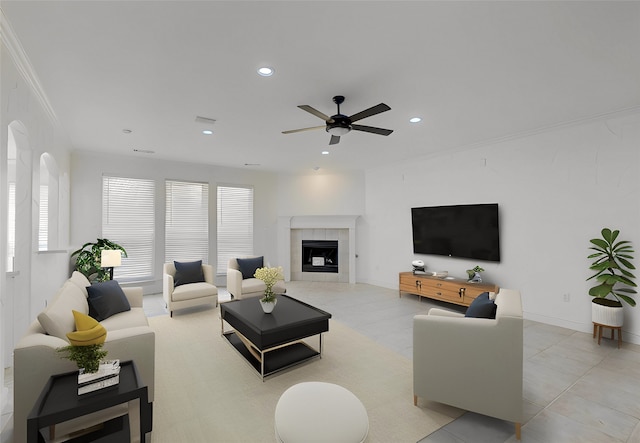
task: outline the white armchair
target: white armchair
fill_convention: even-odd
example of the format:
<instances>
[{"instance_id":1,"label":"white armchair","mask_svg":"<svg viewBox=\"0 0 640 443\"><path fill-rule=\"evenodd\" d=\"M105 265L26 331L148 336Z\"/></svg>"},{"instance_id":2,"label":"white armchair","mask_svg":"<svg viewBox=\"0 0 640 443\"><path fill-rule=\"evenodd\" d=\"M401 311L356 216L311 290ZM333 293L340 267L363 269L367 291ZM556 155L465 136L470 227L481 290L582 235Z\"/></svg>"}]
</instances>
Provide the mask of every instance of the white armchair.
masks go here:
<instances>
[{"instance_id":1,"label":"white armchair","mask_svg":"<svg viewBox=\"0 0 640 443\"><path fill-rule=\"evenodd\" d=\"M173 262L169 263L165 263L163 267L163 297L172 318L174 310L211 303L217 306L218 302L218 290L214 283L214 271L212 265L202 264L202 270L204 277L204 281L184 284L175 286L176 268Z\"/></svg>"},{"instance_id":2,"label":"white armchair","mask_svg":"<svg viewBox=\"0 0 640 443\"><path fill-rule=\"evenodd\" d=\"M516 437L520 441L523 415L523 319L521 297L518 291L501 289L494 300L497 306L496 319L478 318L465 318L464 315L434 308L426 315L414 316L413 351L414 381L414 402L416 406L419 397L515 423Z\"/></svg>"},{"instance_id":3,"label":"white armchair","mask_svg":"<svg viewBox=\"0 0 640 443\"><path fill-rule=\"evenodd\" d=\"M228 263L227 274L227 289L234 299L241 299L250 297L263 296L266 286L263 281L253 277L243 279L243 275L241 271L236 258L231 258ZM285 293L286 291L284 280L280 280L274 285L273 289L274 293L279 294ZM239 257L242 258L259 258L254 256L252 257ZM267 263L263 265L268 267L271 266Z\"/></svg>"}]
</instances>

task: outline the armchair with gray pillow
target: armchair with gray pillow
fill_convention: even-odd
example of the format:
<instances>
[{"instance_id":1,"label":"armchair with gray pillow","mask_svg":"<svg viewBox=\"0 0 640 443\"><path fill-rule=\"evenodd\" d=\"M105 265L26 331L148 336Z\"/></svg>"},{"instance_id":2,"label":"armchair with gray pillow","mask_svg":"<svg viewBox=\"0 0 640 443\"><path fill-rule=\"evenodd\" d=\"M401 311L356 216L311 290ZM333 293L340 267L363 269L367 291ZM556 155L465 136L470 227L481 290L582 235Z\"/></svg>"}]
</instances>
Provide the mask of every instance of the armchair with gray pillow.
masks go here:
<instances>
[{"instance_id":1,"label":"armchair with gray pillow","mask_svg":"<svg viewBox=\"0 0 640 443\"><path fill-rule=\"evenodd\" d=\"M214 274L213 265L205 264L200 260L189 262L177 262L165 263L163 267L163 297L172 318L174 310L186 308L206 304L214 304L216 307L218 303L218 290L214 283Z\"/></svg>"},{"instance_id":2,"label":"armchair with gray pillow","mask_svg":"<svg viewBox=\"0 0 640 443\"><path fill-rule=\"evenodd\" d=\"M521 296L518 291L503 288L495 295L495 307L488 304L489 294L473 303L467 311L467 316L432 307L427 315L415 315L413 326L413 364L414 404L418 405L418 398L438 402L515 423L516 439L520 439L520 430L523 417L523 314Z\"/></svg>"},{"instance_id":3,"label":"armchair with gray pillow","mask_svg":"<svg viewBox=\"0 0 640 443\"><path fill-rule=\"evenodd\" d=\"M264 256L253 256L249 257L231 258L228 263L227 276L227 289L234 299L242 299L252 297L262 296L266 288L264 282L254 277L255 270L264 266L269 267L270 265L264 261ZM282 294L286 292L284 280L280 280L274 285L273 290L275 294Z\"/></svg>"}]
</instances>

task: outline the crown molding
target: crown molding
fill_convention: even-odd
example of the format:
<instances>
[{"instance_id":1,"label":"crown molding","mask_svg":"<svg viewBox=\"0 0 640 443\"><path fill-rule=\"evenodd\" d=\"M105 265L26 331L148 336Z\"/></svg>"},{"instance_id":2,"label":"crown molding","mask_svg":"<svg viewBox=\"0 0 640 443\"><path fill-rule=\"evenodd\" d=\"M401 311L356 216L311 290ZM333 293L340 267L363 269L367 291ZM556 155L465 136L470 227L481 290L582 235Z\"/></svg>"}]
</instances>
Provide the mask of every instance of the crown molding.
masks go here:
<instances>
[{"instance_id":1,"label":"crown molding","mask_svg":"<svg viewBox=\"0 0 640 443\"><path fill-rule=\"evenodd\" d=\"M3 44L6 48L19 73L32 91L38 101L53 124L59 127L59 121L46 95L38 77L29 59L1 7L0 8L0 38Z\"/></svg>"}]
</instances>

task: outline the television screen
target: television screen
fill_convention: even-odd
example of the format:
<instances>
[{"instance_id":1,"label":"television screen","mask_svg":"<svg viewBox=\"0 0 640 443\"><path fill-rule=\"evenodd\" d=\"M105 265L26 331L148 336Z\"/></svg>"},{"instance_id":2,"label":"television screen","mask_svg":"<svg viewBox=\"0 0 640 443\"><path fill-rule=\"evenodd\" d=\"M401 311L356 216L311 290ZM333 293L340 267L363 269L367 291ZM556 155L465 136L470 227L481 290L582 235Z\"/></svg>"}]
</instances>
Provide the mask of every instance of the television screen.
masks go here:
<instances>
[{"instance_id":1,"label":"television screen","mask_svg":"<svg viewBox=\"0 0 640 443\"><path fill-rule=\"evenodd\" d=\"M462 205L412 208L412 225L414 254L430 254L499 262L500 258L499 231L498 204L473 204L471 205Z\"/></svg>"}]
</instances>

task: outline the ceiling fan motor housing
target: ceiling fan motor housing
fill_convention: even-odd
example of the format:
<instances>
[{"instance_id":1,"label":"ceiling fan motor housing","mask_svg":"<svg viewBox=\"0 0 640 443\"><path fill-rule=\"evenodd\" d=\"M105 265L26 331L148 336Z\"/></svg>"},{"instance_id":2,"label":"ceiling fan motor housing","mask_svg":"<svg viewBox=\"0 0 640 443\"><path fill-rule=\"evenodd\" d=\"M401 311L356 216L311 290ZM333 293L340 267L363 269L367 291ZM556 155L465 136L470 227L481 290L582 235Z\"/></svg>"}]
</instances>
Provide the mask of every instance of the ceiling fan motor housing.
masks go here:
<instances>
[{"instance_id":1,"label":"ceiling fan motor housing","mask_svg":"<svg viewBox=\"0 0 640 443\"><path fill-rule=\"evenodd\" d=\"M339 136L348 133L351 129L351 121L349 117L341 114L337 114L332 116L333 123L327 122L326 127L326 132Z\"/></svg>"}]
</instances>

